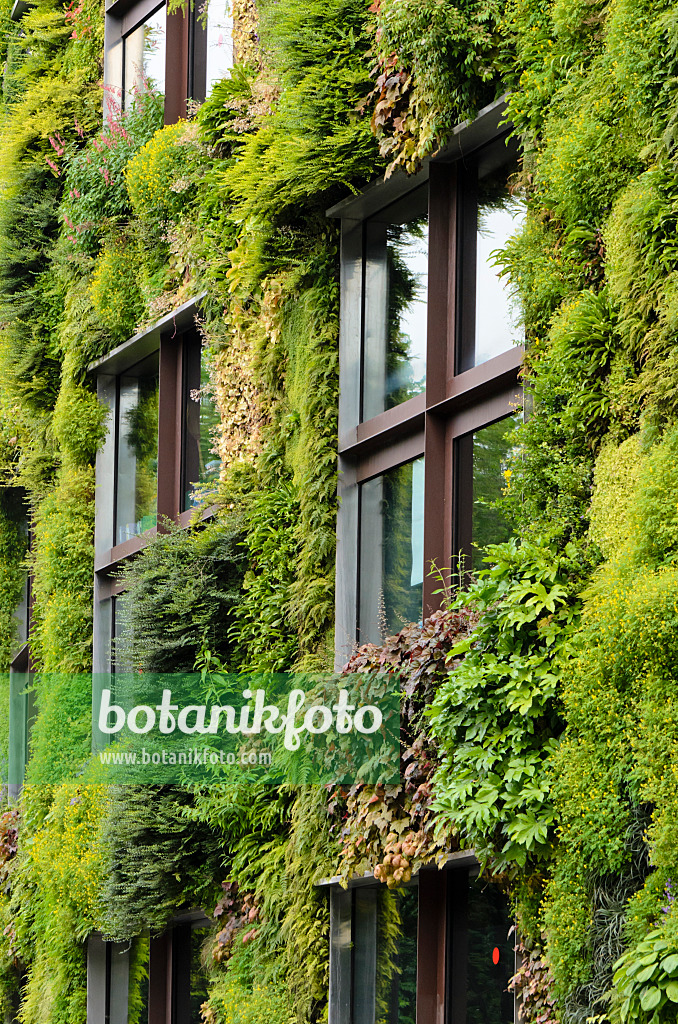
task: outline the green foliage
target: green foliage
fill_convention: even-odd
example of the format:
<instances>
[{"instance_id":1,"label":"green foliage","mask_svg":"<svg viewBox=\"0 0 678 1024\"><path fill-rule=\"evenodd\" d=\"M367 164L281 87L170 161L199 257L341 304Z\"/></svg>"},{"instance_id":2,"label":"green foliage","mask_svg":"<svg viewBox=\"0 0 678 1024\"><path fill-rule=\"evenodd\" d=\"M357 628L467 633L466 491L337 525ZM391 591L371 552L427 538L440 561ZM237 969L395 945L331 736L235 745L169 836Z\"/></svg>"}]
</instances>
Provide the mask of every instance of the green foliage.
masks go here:
<instances>
[{"instance_id":1,"label":"green foliage","mask_svg":"<svg viewBox=\"0 0 678 1024\"><path fill-rule=\"evenodd\" d=\"M293 1016L293 1006L290 993L275 983L262 984L255 982L251 988L243 987L229 972L217 982L211 992L205 1019L210 1024L288 1024Z\"/></svg>"},{"instance_id":2,"label":"green foliage","mask_svg":"<svg viewBox=\"0 0 678 1024\"><path fill-rule=\"evenodd\" d=\"M66 239L77 249L95 255L101 237L111 225L128 216L131 211L124 171L129 161L157 130L162 119L162 97L152 93L144 93L135 99L129 110L109 116L103 129L82 148L65 153L66 171L60 217Z\"/></svg>"},{"instance_id":3,"label":"green foliage","mask_svg":"<svg viewBox=\"0 0 678 1024\"><path fill-rule=\"evenodd\" d=\"M634 509L633 501L641 457L638 435L633 435L619 446L603 445L595 464L594 489L590 509L590 525L589 536L598 546L605 557L610 559L628 540L631 532Z\"/></svg>"},{"instance_id":4,"label":"green foliage","mask_svg":"<svg viewBox=\"0 0 678 1024\"><path fill-rule=\"evenodd\" d=\"M101 848L105 873L101 885L102 928L107 935L120 941L140 935L148 927L153 934L160 934L177 911L203 905L209 907L217 897L216 880L221 874L224 840L208 823L191 821L186 812L193 805L193 798L187 790L172 786L111 786L103 811Z\"/></svg>"},{"instance_id":5,"label":"green foliage","mask_svg":"<svg viewBox=\"0 0 678 1024\"><path fill-rule=\"evenodd\" d=\"M91 666L91 622L92 618L91 585L93 566L94 475L92 468L64 467L60 472L56 486L45 498L36 512L34 520L34 544L30 555L34 576L34 602L33 655L37 663L47 672L86 672Z\"/></svg>"},{"instance_id":6,"label":"green foliage","mask_svg":"<svg viewBox=\"0 0 678 1024\"><path fill-rule=\"evenodd\" d=\"M61 451L64 463L74 466L92 463L105 436L105 422L106 410L98 401L96 395L86 386L78 382L73 373L73 359L69 351L64 361L62 386L55 404L52 427Z\"/></svg>"},{"instance_id":7,"label":"green foliage","mask_svg":"<svg viewBox=\"0 0 678 1024\"><path fill-rule=\"evenodd\" d=\"M242 603L235 611L235 622L231 630L231 637L237 648L242 668L282 670L294 663L298 648L298 642L289 622L290 589L294 575L294 563L297 553L294 528L298 520L298 507L291 488L279 486L276 490L264 492L254 499L248 513L248 531L245 543L250 567L245 574Z\"/></svg>"},{"instance_id":8,"label":"green foliage","mask_svg":"<svg viewBox=\"0 0 678 1024\"><path fill-rule=\"evenodd\" d=\"M127 1024L145 1024L143 1017L145 1008L141 993L142 983L148 978L149 958L149 938L142 936L134 939L131 943L129 967L129 999Z\"/></svg>"},{"instance_id":9,"label":"green foliage","mask_svg":"<svg viewBox=\"0 0 678 1024\"><path fill-rule=\"evenodd\" d=\"M579 293L576 298L564 304L554 318L549 338L545 341L536 340L531 351L527 376L534 413L516 434L517 448L511 467L514 475L504 506L525 531L546 534L567 539L568 534L581 535L585 526L591 490L594 457L602 437L611 429L622 439L637 423L637 410L625 388L633 368L619 358L615 316L605 291L597 292L591 289Z\"/></svg>"},{"instance_id":10,"label":"green foliage","mask_svg":"<svg viewBox=\"0 0 678 1024\"><path fill-rule=\"evenodd\" d=\"M20 1020L26 1024L42 1024L45 1020L59 1024L86 1024L86 936L96 925L102 862L98 838L103 792L100 788L66 783L53 791L50 813L44 816L41 787L29 787L26 797L19 855L12 891L13 926L18 954L28 967L20 1014Z\"/></svg>"},{"instance_id":11,"label":"green foliage","mask_svg":"<svg viewBox=\"0 0 678 1024\"><path fill-rule=\"evenodd\" d=\"M134 213L143 221L151 222L158 231L164 220L175 218L186 208L193 195L200 151L195 141L195 128L182 120L175 124L158 129L152 137L127 164L124 175L128 193Z\"/></svg>"},{"instance_id":12,"label":"green foliage","mask_svg":"<svg viewBox=\"0 0 678 1024\"><path fill-rule=\"evenodd\" d=\"M554 547L535 542L509 543L488 548L489 567L481 571L477 582L455 599L454 607L470 607L481 614L475 631L448 653L447 661L467 655L440 688L431 708L432 731L443 752L443 761L434 778L435 804L441 826L453 827L483 861L490 857L500 871L548 856L555 816L548 782L543 769L545 757L552 753L564 724L557 690L564 670L563 655L579 621L575 587L586 567L579 550L570 543L560 555Z\"/></svg>"},{"instance_id":13,"label":"green foliage","mask_svg":"<svg viewBox=\"0 0 678 1024\"><path fill-rule=\"evenodd\" d=\"M189 531L172 528L167 533L159 534L124 571L126 621L131 624L124 641L126 655L134 666L147 671L191 671L200 650L208 650L228 663L233 656L228 634L239 605L244 558L241 550L242 526L239 517L230 515L205 528Z\"/></svg>"},{"instance_id":14,"label":"green foliage","mask_svg":"<svg viewBox=\"0 0 678 1024\"><path fill-rule=\"evenodd\" d=\"M92 304L100 321L108 330L113 341L121 342L133 335L144 310L144 305L139 287L138 272L139 252L131 241L118 236L103 247L97 258L89 292Z\"/></svg>"},{"instance_id":15,"label":"green foliage","mask_svg":"<svg viewBox=\"0 0 678 1024\"><path fill-rule=\"evenodd\" d=\"M672 946L662 935L660 930L656 929L649 932L643 941L625 953L617 963L614 978L617 1004L613 1011L613 1019L622 1021L645 1022L651 1020L656 1023L674 1020L676 1013L675 1004L678 1004L678 955Z\"/></svg>"},{"instance_id":16,"label":"green foliage","mask_svg":"<svg viewBox=\"0 0 678 1024\"><path fill-rule=\"evenodd\" d=\"M473 116L501 92L499 55L502 48L501 27L504 4L499 0L380 0L372 6L376 11L376 49L381 73L373 94L376 98L372 122L381 140L381 153L391 159L390 168L401 165L408 171L415 170L421 160L444 142L457 123Z\"/></svg>"}]
</instances>

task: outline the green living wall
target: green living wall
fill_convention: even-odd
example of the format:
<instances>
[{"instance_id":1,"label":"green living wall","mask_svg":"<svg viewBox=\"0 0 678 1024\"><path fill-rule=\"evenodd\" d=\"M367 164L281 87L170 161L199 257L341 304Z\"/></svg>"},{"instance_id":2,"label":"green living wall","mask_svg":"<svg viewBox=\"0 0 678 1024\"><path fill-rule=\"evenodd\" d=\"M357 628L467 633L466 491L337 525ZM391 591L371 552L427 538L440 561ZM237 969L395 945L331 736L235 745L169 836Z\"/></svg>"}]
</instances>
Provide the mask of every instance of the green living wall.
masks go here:
<instances>
[{"instance_id":1,"label":"green living wall","mask_svg":"<svg viewBox=\"0 0 678 1024\"><path fill-rule=\"evenodd\" d=\"M203 947L203 1018L211 1024L322 1020L327 1008L328 915L314 881L369 871L386 884L379 911L384 935L399 927L393 888L453 848L473 846L488 876L513 899L524 958L515 981L527 1021L674 1022L678 1005L675 686L678 524L678 364L676 360L678 20L672 5L657 2L537 0L287 0L233 3L236 66L191 119L163 128L160 97L144 93L123 117L102 104L103 11L100 4L36 0L18 27L3 5L0 232L0 464L6 489L0 511L0 670L6 670L15 642L13 616L27 565L33 574L36 720L26 789L0 823L0 990L6 1019L38 1024L85 1021L86 937L93 929L132 945L130 1020L141 1019L148 934L158 934L178 909L201 904L214 920ZM489 550L486 570L430 620L353 655L351 669L404 675L403 783L388 789L327 790L309 786L206 790L88 785L90 695L82 677L91 667L94 457L103 437L103 415L84 370L90 362L192 296L206 291L201 324L220 421L213 443L223 465L216 519L206 528L162 534L125 572L138 667L215 671L328 667L332 650L338 372L338 233L323 210L385 170L413 171L463 119L508 90L510 114L525 155L513 186L530 211L524 228L499 257L524 312L527 347L524 375L535 411L515 435L515 458L501 504L515 538ZM30 518L32 543L27 554L19 493ZM70 781L51 785L48 770L57 761Z\"/></svg>"}]
</instances>

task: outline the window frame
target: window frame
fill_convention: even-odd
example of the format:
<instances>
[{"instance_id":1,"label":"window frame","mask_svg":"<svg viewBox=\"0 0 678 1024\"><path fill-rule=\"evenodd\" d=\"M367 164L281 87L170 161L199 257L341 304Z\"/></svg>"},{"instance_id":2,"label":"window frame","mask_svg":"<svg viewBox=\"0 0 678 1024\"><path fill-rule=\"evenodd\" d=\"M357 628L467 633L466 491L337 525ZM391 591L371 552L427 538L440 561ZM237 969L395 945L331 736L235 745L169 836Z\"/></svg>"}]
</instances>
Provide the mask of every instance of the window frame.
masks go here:
<instances>
[{"instance_id":1,"label":"window frame","mask_svg":"<svg viewBox=\"0 0 678 1024\"><path fill-rule=\"evenodd\" d=\"M440 580L429 576L425 568L433 563L443 571L456 563L458 538L467 541L472 507L461 499L455 453L457 440L512 413L523 403L519 374L525 348L517 345L479 364L458 373L463 334L462 267L464 258L459 237L462 200L458 180L484 149L506 144L513 127L506 120L506 96L485 107L474 121L457 126L448 145L411 177L399 172L328 210L326 216L341 219L341 282L339 440L335 661L340 668L357 645L365 642L359 623L360 483L424 454L425 462L424 564L423 615L427 616L440 606ZM363 327L365 303L365 226L368 219L427 183L429 190L429 241L426 391L365 421L361 421ZM507 147L506 163L515 156L515 143Z\"/></svg>"},{"instance_id":2,"label":"window frame","mask_svg":"<svg viewBox=\"0 0 678 1024\"><path fill-rule=\"evenodd\" d=\"M458 950L463 947L468 911L465 902L455 902L455 893L463 889L469 876L479 871L480 865L472 850L449 854L446 865L442 869L432 866L422 867L407 885L416 885L418 889L416 1024L453 1024L461 1019L466 1007L465 959L459 957ZM320 883L320 887L328 890L330 909L329 1024L359 1024L353 1011L354 995L353 991L352 944L354 938L353 893L368 890L377 893L382 885L369 875L350 880L347 888L343 888L336 877ZM374 928L376 961L377 920L375 915ZM514 995L514 1022L517 1018L517 1000Z\"/></svg>"},{"instance_id":3,"label":"window frame","mask_svg":"<svg viewBox=\"0 0 678 1024\"><path fill-rule=\"evenodd\" d=\"M184 413L185 393L183 375L184 352L203 343L195 322L204 293L187 302L88 367L88 373L96 378L98 399L108 409L106 437L96 456L93 688L93 709L97 707L101 689L114 671L114 641L115 619L112 601L124 591L115 574L120 567L139 553L157 533L167 531L167 519L184 529L194 522L209 520L217 508L209 503L182 511L182 485L184 465ZM119 442L119 419L118 412L119 378L157 350L159 354L158 474L157 526L118 544L114 533L117 498L117 454ZM107 739L99 734L98 723L93 720L93 749L97 750L106 745Z\"/></svg>"},{"instance_id":4,"label":"window frame","mask_svg":"<svg viewBox=\"0 0 678 1024\"><path fill-rule=\"evenodd\" d=\"M104 65L104 106L106 106L106 93L115 92L122 109L124 94L124 40L137 28L162 7L166 9L166 31L164 124L170 125L187 116L187 100L203 102L206 95L207 51L207 28L198 18L197 4L184 11L180 9L167 14L167 0L115 0L106 6L105 16Z\"/></svg>"}]
</instances>

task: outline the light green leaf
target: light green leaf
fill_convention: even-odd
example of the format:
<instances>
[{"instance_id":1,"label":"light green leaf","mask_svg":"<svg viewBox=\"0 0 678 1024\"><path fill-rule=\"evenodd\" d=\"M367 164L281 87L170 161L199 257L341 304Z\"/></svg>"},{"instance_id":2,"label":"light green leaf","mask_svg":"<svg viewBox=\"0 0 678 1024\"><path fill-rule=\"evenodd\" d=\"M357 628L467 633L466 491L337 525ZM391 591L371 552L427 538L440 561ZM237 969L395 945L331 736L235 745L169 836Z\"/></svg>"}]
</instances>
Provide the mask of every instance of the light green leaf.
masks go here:
<instances>
[{"instance_id":1,"label":"light green leaf","mask_svg":"<svg viewBox=\"0 0 678 1024\"><path fill-rule=\"evenodd\" d=\"M662 970L667 974L672 974L678 970L678 954L672 954L662 959L661 966Z\"/></svg>"},{"instance_id":2,"label":"light green leaf","mask_svg":"<svg viewBox=\"0 0 678 1024\"><path fill-rule=\"evenodd\" d=\"M666 986L665 990L668 997L673 1003L678 1003L678 981L669 981Z\"/></svg>"},{"instance_id":3,"label":"light green leaf","mask_svg":"<svg viewBox=\"0 0 678 1024\"><path fill-rule=\"evenodd\" d=\"M658 1005L661 1000L661 991L658 987L652 986L654 987L647 987L641 992L640 999L641 1006L644 1011L648 1012L658 1006Z\"/></svg>"}]
</instances>

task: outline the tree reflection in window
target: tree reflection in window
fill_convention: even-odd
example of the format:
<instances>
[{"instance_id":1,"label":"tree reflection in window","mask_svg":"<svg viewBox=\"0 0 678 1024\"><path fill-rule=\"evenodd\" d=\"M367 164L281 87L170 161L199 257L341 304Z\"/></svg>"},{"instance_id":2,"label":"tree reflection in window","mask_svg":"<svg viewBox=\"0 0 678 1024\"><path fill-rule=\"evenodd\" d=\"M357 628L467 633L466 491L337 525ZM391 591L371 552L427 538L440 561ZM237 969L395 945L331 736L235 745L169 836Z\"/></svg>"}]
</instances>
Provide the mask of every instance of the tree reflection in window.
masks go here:
<instances>
[{"instance_id":1,"label":"tree reflection in window","mask_svg":"<svg viewBox=\"0 0 678 1024\"><path fill-rule=\"evenodd\" d=\"M379 642L382 632L395 633L408 623L421 621L423 589L423 542L424 458L395 467L361 485L360 642Z\"/></svg>"},{"instance_id":2,"label":"tree reflection in window","mask_svg":"<svg viewBox=\"0 0 678 1024\"><path fill-rule=\"evenodd\" d=\"M162 95L165 90L166 32L166 10L164 5L124 38L124 104L126 108L137 95L151 90Z\"/></svg>"},{"instance_id":3,"label":"tree reflection in window","mask_svg":"<svg viewBox=\"0 0 678 1024\"><path fill-rule=\"evenodd\" d=\"M473 434L473 508L472 517L473 563L480 562L483 551L488 544L501 543L510 538L512 530L501 510L496 505L508 483L507 476L510 472L509 461L514 445L514 430L522 421L522 413L515 413L483 428Z\"/></svg>"},{"instance_id":4,"label":"tree reflection in window","mask_svg":"<svg viewBox=\"0 0 678 1024\"><path fill-rule=\"evenodd\" d=\"M119 431L117 469L116 523L116 542L121 543L155 526L157 517L158 451L158 377L157 355L139 367L138 373L131 372L120 378L119 407Z\"/></svg>"},{"instance_id":5,"label":"tree reflection in window","mask_svg":"<svg viewBox=\"0 0 678 1024\"><path fill-rule=\"evenodd\" d=\"M423 392L425 388L426 367L428 254L428 189L424 186L369 220L366 225L365 260L365 309L363 333L363 421L368 419Z\"/></svg>"},{"instance_id":6,"label":"tree reflection in window","mask_svg":"<svg viewBox=\"0 0 678 1024\"><path fill-rule=\"evenodd\" d=\"M219 480L222 463L214 451L216 431L220 422L218 410L212 396L210 377L205 352L197 341L185 350L184 409L182 508L186 510L204 502L214 490Z\"/></svg>"},{"instance_id":7,"label":"tree reflection in window","mask_svg":"<svg viewBox=\"0 0 678 1024\"><path fill-rule=\"evenodd\" d=\"M416 1011L417 954L418 904L418 886L413 886L397 890L380 892L380 899L378 927L377 986L377 1024L415 1024Z\"/></svg>"}]
</instances>

